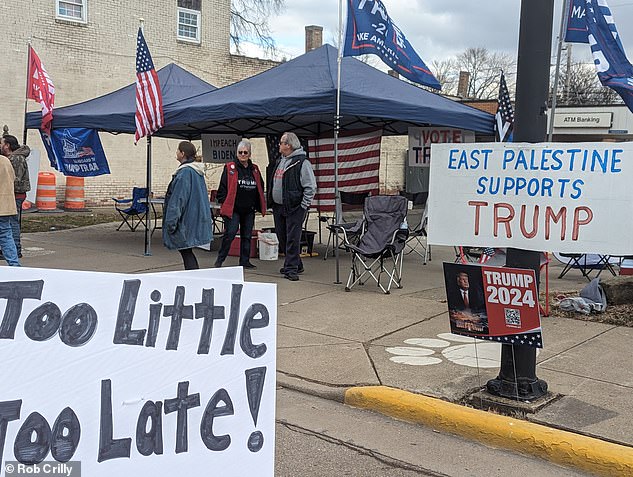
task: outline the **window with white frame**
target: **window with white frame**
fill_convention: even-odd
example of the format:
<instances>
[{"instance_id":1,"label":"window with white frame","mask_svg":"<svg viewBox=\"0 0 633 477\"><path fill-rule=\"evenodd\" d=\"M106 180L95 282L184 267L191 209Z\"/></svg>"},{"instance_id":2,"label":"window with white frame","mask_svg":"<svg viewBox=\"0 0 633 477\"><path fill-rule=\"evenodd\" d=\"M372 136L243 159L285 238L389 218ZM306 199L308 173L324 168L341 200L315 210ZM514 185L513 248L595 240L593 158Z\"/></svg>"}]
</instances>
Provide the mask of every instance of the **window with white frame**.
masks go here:
<instances>
[{"instance_id":1,"label":"window with white frame","mask_svg":"<svg viewBox=\"0 0 633 477\"><path fill-rule=\"evenodd\" d=\"M56 0L56 17L59 19L81 22L87 22L87 17L86 11L87 9L87 0Z\"/></svg>"},{"instance_id":2,"label":"window with white frame","mask_svg":"<svg viewBox=\"0 0 633 477\"><path fill-rule=\"evenodd\" d=\"M200 34L201 0L178 0L178 8L177 13L178 17L177 22L178 31L177 33L178 39L188 41L200 43Z\"/></svg>"}]
</instances>

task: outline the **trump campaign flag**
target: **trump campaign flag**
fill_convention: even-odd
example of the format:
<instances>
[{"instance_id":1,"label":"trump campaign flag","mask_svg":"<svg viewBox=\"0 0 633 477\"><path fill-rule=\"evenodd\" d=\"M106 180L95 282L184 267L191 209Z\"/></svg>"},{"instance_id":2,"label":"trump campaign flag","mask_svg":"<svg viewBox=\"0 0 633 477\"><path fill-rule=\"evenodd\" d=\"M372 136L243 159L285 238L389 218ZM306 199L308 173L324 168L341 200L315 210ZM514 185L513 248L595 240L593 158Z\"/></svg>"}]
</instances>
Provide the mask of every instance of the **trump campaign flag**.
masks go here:
<instances>
[{"instance_id":1,"label":"trump campaign flag","mask_svg":"<svg viewBox=\"0 0 633 477\"><path fill-rule=\"evenodd\" d=\"M139 28L137 39L136 62L136 107L135 122L136 126L135 139L136 144L140 138L151 134L162 127L164 122L162 95L158 78L152 59L143 35L141 27Z\"/></svg>"},{"instance_id":2,"label":"trump campaign flag","mask_svg":"<svg viewBox=\"0 0 633 477\"><path fill-rule=\"evenodd\" d=\"M586 22L586 0L568 0L568 6L566 26L564 41L570 43L588 43L587 27Z\"/></svg>"},{"instance_id":3,"label":"trump campaign flag","mask_svg":"<svg viewBox=\"0 0 633 477\"><path fill-rule=\"evenodd\" d=\"M588 37L599 80L603 85L611 88L620 95L629 109L633 112L633 66L627 58L618 34L616 26L605 0L587 0L586 7L586 18Z\"/></svg>"},{"instance_id":4,"label":"trump campaign flag","mask_svg":"<svg viewBox=\"0 0 633 477\"><path fill-rule=\"evenodd\" d=\"M52 167L68 176L85 177L102 175L110 173L107 161L97 130L81 128L63 128L51 130L51 135L41 132L42 140L44 144Z\"/></svg>"},{"instance_id":5,"label":"trump campaign flag","mask_svg":"<svg viewBox=\"0 0 633 477\"><path fill-rule=\"evenodd\" d=\"M380 0L348 0L347 19L343 56L357 56L365 54L374 54L380 57L384 63L409 80L439 90L441 86L421 58L417 54L400 29L393 23L384 6Z\"/></svg>"},{"instance_id":6,"label":"trump campaign flag","mask_svg":"<svg viewBox=\"0 0 633 477\"><path fill-rule=\"evenodd\" d=\"M38 101L42 107L42 121L41 130L47 133L50 133L53 117L53 113L55 94L55 88L39 57L29 44L28 51L28 62L27 85L26 98Z\"/></svg>"},{"instance_id":7,"label":"trump campaign flag","mask_svg":"<svg viewBox=\"0 0 633 477\"><path fill-rule=\"evenodd\" d=\"M568 6L567 17L564 41L570 43L589 43L587 23L587 7L593 8L595 7L599 8L602 15L606 18L610 19L608 27L616 38L618 35L613 19L612 14L607 4L606 0L573 0L568 0ZM618 37L617 41L620 41Z\"/></svg>"}]
</instances>

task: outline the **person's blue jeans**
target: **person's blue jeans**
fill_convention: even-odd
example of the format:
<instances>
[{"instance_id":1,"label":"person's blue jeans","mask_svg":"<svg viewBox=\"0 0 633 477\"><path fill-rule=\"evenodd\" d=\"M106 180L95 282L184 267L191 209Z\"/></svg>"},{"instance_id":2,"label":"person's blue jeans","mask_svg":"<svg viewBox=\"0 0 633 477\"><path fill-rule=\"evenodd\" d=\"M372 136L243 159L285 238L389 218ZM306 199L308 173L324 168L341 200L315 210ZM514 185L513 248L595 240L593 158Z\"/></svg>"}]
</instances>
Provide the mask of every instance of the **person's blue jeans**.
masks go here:
<instances>
[{"instance_id":1,"label":"person's blue jeans","mask_svg":"<svg viewBox=\"0 0 633 477\"><path fill-rule=\"evenodd\" d=\"M11 216L10 219L11 229L13 238L18 255L21 255L21 240L20 236L21 232L20 227L22 211L22 205L24 201L22 198L18 199L16 197L15 201L16 203L17 213L15 216ZM4 250L4 247L1 248Z\"/></svg>"},{"instance_id":2,"label":"person's blue jeans","mask_svg":"<svg viewBox=\"0 0 633 477\"><path fill-rule=\"evenodd\" d=\"M248 264L250 260L252 236L255 218L255 211L239 213L235 211L230 218L224 217L224 221L225 229L221 245L219 249L216 264L222 264L228 255L232 242L236 235L239 227L240 235L240 254L239 265L242 266Z\"/></svg>"},{"instance_id":3,"label":"person's blue jeans","mask_svg":"<svg viewBox=\"0 0 633 477\"><path fill-rule=\"evenodd\" d=\"M11 219L14 216L0 216L0 247L2 250L3 255L9 266L20 266L17 250L12 232Z\"/></svg>"}]
</instances>

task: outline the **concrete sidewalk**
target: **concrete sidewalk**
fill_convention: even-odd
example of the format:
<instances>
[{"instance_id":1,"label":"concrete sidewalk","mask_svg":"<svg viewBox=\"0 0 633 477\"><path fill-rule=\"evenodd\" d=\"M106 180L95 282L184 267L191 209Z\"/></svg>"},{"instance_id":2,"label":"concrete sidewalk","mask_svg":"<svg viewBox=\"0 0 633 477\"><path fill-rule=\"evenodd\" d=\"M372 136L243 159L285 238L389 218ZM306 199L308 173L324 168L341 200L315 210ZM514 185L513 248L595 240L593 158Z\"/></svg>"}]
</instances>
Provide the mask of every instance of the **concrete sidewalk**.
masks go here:
<instances>
[{"instance_id":1,"label":"concrete sidewalk","mask_svg":"<svg viewBox=\"0 0 633 477\"><path fill-rule=\"evenodd\" d=\"M320 255L304 259L305 271L298 282L289 282L278 273L282 262L252 260L258 269L245 271L246 280L278 284L278 384L327 397L482 440L492 445L509 447L602 475L633 475L633 370L630 363L633 329L572 319L546 317L542 318L544 346L537 358L537 377L546 381L556 398L521 421L455 404L467 403L499 370L500 345L451 335L445 299L442 262L455 260L453 248L434 246L432 260L426 266L416 254L405 255L403 288L386 295L369 283L345 293L343 284L335 284L335 258L322 259L325 246L316 243L314 249ZM144 256L144 232L115 231L116 224L105 224L77 229L23 235L23 266L130 273L182 270L180 254L164 249L158 232L152 238L151 256ZM578 271L569 272L564 279L557 279L561 264L550 264L550 291L580 290L587 282ZM200 266L211 267L217 252L197 250ZM340 281L347 279L349 256L342 254L340 262ZM258 220L257 227L269 226L269 218ZM237 265L237 257L229 257L224 265ZM316 221L309 228L318 230Z\"/></svg>"}]
</instances>

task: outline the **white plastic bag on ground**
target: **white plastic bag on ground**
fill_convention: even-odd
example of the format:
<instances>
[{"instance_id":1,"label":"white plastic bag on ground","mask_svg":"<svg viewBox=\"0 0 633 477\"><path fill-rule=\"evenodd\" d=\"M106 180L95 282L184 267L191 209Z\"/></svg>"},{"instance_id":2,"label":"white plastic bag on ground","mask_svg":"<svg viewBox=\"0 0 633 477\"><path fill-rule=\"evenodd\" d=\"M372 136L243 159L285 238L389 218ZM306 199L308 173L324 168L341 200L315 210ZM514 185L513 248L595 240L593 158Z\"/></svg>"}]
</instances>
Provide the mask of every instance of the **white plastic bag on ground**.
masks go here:
<instances>
[{"instance_id":1,"label":"white plastic bag on ground","mask_svg":"<svg viewBox=\"0 0 633 477\"><path fill-rule=\"evenodd\" d=\"M258 232L259 250L259 260L278 260L278 250L279 242L277 237L275 233L265 232Z\"/></svg>"}]
</instances>

